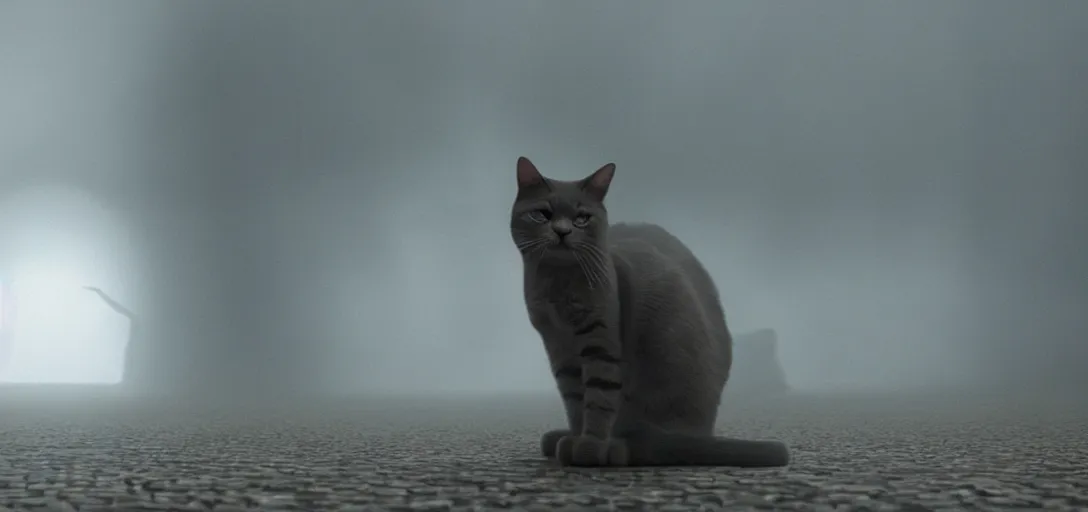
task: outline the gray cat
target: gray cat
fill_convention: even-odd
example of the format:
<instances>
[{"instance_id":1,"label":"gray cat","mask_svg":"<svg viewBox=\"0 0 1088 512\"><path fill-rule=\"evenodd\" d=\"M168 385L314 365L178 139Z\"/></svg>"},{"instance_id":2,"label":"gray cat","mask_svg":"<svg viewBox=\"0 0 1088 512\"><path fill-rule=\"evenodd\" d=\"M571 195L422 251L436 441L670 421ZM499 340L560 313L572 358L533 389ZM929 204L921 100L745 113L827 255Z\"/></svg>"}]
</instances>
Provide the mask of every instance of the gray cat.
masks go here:
<instances>
[{"instance_id":1,"label":"gray cat","mask_svg":"<svg viewBox=\"0 0 1088 512\"><path fill-rule=\"evenodd\" d=\"M517 164L518 190L511 217L511 235L523 258L525 300L532 325L541 336L566 410L568 429L548 432L541 439L543 455L556 458L564 466L724 466L767 467L788 465L788 447L777 441L754 441L715 437L713 433L720 398L730 370L732 343L715 285L701 264L684 244L660 227L650 224L609 224L604 201L616 168L609 163L579 182L546 179L527 158L520 157Z\"/></svg>"}]
</instances>

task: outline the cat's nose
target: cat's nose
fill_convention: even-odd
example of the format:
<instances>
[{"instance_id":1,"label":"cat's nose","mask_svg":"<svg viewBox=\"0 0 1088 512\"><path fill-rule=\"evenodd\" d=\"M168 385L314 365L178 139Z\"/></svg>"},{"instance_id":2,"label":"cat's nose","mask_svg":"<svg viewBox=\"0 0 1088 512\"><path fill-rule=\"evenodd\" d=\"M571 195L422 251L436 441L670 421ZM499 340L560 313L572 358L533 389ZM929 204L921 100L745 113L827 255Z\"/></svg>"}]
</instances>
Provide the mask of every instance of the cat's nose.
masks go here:
<instances>
[{"instance_id":1,"label":"cat's nose","mask_svg":"<svg viewBox=\"0 0 1088 512\"><path fill-rule=\"evenodd\" d=\"M552 229L561 239L571 233L573 229L572 223L568 220L564 219L559 219L552 222Z\"/></svg>"}]
</instances>

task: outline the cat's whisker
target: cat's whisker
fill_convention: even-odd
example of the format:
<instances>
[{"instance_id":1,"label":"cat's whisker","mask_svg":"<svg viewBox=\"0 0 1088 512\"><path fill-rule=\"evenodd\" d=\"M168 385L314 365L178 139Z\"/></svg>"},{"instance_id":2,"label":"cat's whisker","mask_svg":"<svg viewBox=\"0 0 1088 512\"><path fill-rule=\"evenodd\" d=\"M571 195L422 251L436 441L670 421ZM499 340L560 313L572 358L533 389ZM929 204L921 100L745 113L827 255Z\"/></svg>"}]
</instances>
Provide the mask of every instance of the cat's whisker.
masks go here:
<instances>
[{"instance_id":1,"label":"cat's whisker","mask_svg":"<svg viewBox=\"0 0 1088 512\"><path fill-rule=\"evenodd\" d=\"M585 271L590 281L592 287L596 287L596 285L604 286L606 283L596 261L591 253L577 249L576 249L575 253L579 260L584 262L585 266Z\"/></svg>"},{"instance_id":2,"label":"cat's whisker","mask_svg":"<svg viewBox=\"0 0 1088 512\"><path fill-rule=\"evenodd\" d=\"M598 283L602 288L607 288L610 283L607 270L600 261L594 262L593 257L589 255L589 260L592 264L591 269L595 275Z\"/></svg>"},{"instance_id":3,"label":"cat's whisker","mask_svg":"<svg viewBox=\"0 0 1088 512\"><path fill-rule=\"evenodd\" d=\"M545 238L537 238L519 243L516 243L516 247L523 253L540 245L545 244L549 241Z\"/></svg>"},{"instance_id":4,"label":"cat's whisker","mask_svg":"<svg viewBox=\"0 0 1088 512\"><path fill-rule=\"evenodd\" d=\"M525 259L530 260L533 264L533 271L536 272L539 268L540 264L543 259L542 257L550 245L550 243L542 243L535 247L532 251L525 255Z\"/></svg>"},{"instance_id":5,"label":"cat's whisker","mask_svg":"<svg viewBox=\"0 0 1088 512\"><path fill-rule=\"evenodd\" d=\"M539 238L538 236L528 233L514 233L513 237L516 244L527 243Z\"/></svg>"},{"instance_id":6,"label":"cat's whisker","mask_svg":"<svg viewBox=\"0 0 1088 512\"><path fill-rule=\"evenodd\" d=\"M533 249L534 250L533 257L543 257L544 254L552 244L549 240L544 240L539 244L535 245Z\"/></svg>"},{"instance_id":7,"label":"cat's whisker","mask_svg":"<svg viewBox=\"0 0 1088 512\"><path fill-rule=\"evenodd\" d=\"M588 264L585 260L585 257L577 251L573 251L572 253L583 275L587 280L590 289L595 289L596 287L595 277L592 271L588 269Z\"/></svg>"},{"instance_id":8,"label":"cat's whisker","mask_svg":"<svg viewBox=\"0 0 1088 512\"><path fill-rule=\"evenodd\" d=\"M603 267L605 265L607 260L606 255L601 249L594 244L587 243L583 243L579 246L583 248L594 256Z\"/></svg>"},{"instance_id":9,"label":"cat's whisker","mask_svg":"<svg viewBox=\"0 0 1088 512\"><path fill-rule=\"evenodd\" d=\"M528 253L527 255L534 258L542 255L546 250L550 244L550 240L546 238L538 238L528 247L524 249Z\"/></svg>"},{"instance_id":10,"label":"cat's whisker","mask_svg":"<svg viewBox=\"0 0 1088 512\"><path fill-rule=\"evenodd\" d=\"M585 277L589 283L592 289L592 281L589 276L587 272L585 264L581 256L577 252L573 252L572 254L576 262L583 277Z\"/></svg>"},{"instance_id":11,"label":"cat's whisker","mask_svg":"<svg viewBox=\"0 0 1088 512\"><path fill-rule=\"evenodd\" d=\"M599 283L603 286L607 285L609 282L607 269L608 265L607 261L604 256L603 252L593 244L585 243L579 243L576 247L579 251L583 251Z\"/></svg>"}]
</instances>

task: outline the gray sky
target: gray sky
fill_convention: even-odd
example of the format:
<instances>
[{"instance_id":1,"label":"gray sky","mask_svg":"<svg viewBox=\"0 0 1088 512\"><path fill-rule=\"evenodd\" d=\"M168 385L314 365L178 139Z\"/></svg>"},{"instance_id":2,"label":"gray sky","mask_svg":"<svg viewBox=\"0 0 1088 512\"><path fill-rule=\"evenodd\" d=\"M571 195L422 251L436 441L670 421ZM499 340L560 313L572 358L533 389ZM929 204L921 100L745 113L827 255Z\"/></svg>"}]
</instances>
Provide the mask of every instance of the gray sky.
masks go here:
<instances>
[{"instance_id":1,"label":"gray sky","mask_svg":"<svg viewBox=\"0 0 1088 512\"><path fill-rule=\"evenodd\" d=\"M1088 303L1085 190L1088 128L1088 4L1077 1L862 2L840 0L804 3L683 1L233 2L102 2L10 2L0 4L0 219L2 269L65 264L147 315L148 330L131 374L167 388L211 383L252 388L432 391L551 388L539 340L528 324L520 296L520 265L506 229L517 156L527 155L550 177L576 179L612 160L619 166L609 202L612 219L660 222L687 242L715 276L735 332L774 326L787 377L798 389L883 388L984 382L1066 384L1081 376ZM80 301L97 344L111 345L123 332L91 296Z\"/></svg>"}]
</instances>

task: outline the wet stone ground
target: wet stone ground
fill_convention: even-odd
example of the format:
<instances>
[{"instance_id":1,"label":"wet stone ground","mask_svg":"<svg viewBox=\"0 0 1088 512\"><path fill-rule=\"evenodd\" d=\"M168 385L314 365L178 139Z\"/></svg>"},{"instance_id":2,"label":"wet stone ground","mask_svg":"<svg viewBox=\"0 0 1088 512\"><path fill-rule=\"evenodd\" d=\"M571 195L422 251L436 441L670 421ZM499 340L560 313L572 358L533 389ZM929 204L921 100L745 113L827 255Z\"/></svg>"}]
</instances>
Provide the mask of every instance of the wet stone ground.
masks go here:
<instances>
[{"instance_id":1,"label":"wet stone ground","mask_svg":"<svg viewBox=\"0 0 1088 512\"><path fill-rule=\"evenodd\" d=\"M305 405L199 406L106 399L54 397L44 402L0 397L0 512L11 510L417 510L839 510L1022 509L1088 510L1088 404L1038 399L1021 401L826 396L785 398L760 405L726 404L721 430L731 435L782 438L793 447L794 463L788 469L752 470L713 468L610 470L563 470L539 459L537 437L560 418L554 400L535 398L412 400L343 399L309 402Z\"/></svg>"}]
</instances>

